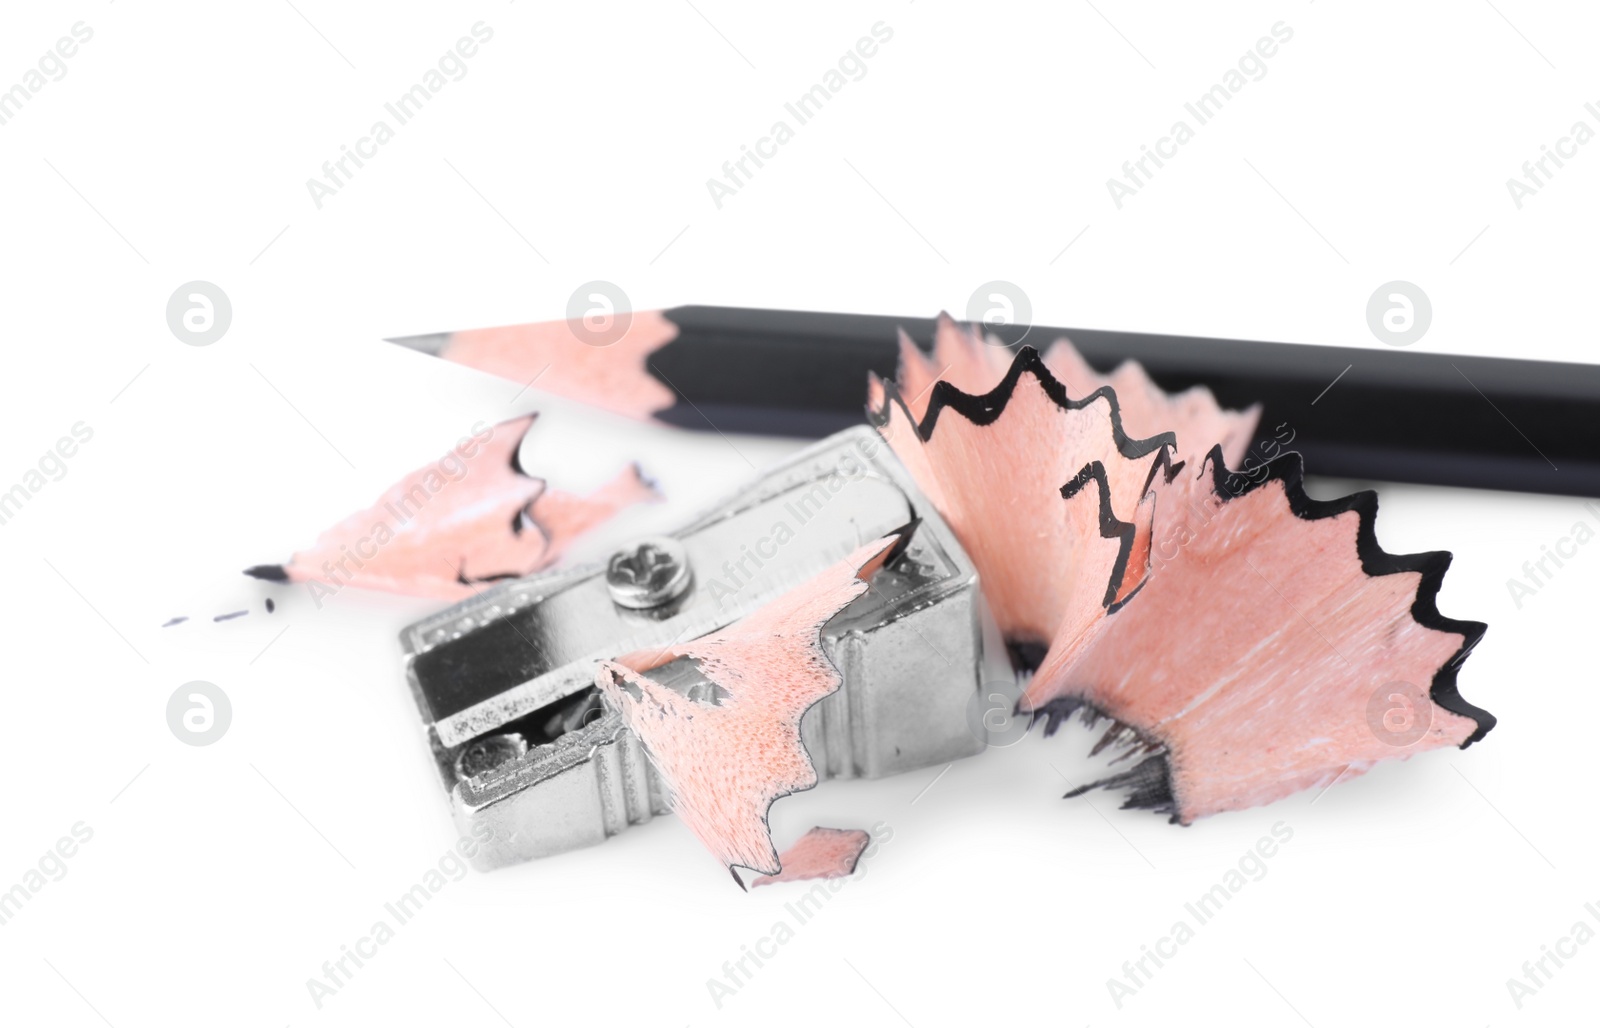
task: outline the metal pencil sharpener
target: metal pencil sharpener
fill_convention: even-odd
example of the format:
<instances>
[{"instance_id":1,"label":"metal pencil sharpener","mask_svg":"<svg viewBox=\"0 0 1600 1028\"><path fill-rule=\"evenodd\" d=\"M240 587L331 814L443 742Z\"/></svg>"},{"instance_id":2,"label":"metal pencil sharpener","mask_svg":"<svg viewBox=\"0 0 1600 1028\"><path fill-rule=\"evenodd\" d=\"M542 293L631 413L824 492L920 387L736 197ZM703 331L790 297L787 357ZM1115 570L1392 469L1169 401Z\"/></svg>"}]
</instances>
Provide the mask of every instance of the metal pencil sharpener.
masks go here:
<instances>
[{"instance_id":1,"label":"metal pencil sharpener","mask_svg":"<svg viewBox=\"0 0 1600 1028\"><path fill-rule=\"evenodd\" d=\"M802 738L820 778L883 777L973 755L986 744L969 722L982 682L1013 678L980 592L977 574L953 534L879 436L866 425L836 434L796 455L671 536L648 539L618 551L604 566L579 567L505 581L402 631L405 670L460 832L489 838L472 863L482 871L598 843L630 826L669 812L666 792L641 743L594 687L595 661L693 639L724 627L848 556L858 546L909 525L911 537L897 558L874 574L869 589L823 626L821 647L842 675L843 686L808 710L801 723ZM716 688L683 660L651 673L664 683L687 692Z\"/></svg>"}]
</instances>

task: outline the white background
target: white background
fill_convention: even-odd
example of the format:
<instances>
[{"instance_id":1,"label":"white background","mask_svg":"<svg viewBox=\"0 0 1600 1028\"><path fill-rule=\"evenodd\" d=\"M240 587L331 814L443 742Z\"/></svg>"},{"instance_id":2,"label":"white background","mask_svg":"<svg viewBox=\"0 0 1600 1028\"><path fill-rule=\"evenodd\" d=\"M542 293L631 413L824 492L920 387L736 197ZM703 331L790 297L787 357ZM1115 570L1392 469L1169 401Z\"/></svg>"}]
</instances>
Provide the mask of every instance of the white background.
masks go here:
<instances>
[{"instance_id":1,"label":"white background","mask_svg":"<svg viewBox=\"0 0 1600 1028\"><path fill-rule=\"evenodd\" d=\"M1391 278L1419 283L1435 308L1421 351L1593 360L1597 145L1589 145L1519 211L1504 184L1600 100L1596 11L1578 3L1090 3L644 4L83 3L7 5L0 34L0 89L16 81L80 19L95 36L0 133L0 269L7 341L0 488L10 488L79 420L94 437L0 532L7 623L0 888L10 887L79 820L94 836L0 933L0 1018L9 1024L914 1024L1577 1024L1600 999L1600 945L1590 944L1518 1011L1504 984L1599 902L1590 778L1597 701L1593 644L1600 547L1588 547L1518 610L1505 583L1587 515L1575 499L1385 486L1378 538L1390 551L1454 550L1440 609L1491 626L1460 678L1464 694L1502 718L1484 745L1390 765L1326 792L1180 829L1100 795L1064 803L1062 773L1081 781L1087 735L1033 740L937 771L823 788L778 805L779 828L886 821L895 833L848 886L719 1010L705 983L769 932L794 892L740 893L675 820L661 819L590 850L453 882L319 1011L307 988L455 839L400 671L395 633L435 604L348 590L324 605L238 576L241 566L280 560L482 421L560 404L378 342L385 335L559 318L579 282L615 280L639 309L690 302L930 315L1000 277L1027 289L1037 322L1371 347L1366 298ZM613 526L617 533L671 523L793 444L675 433L570 410L539 428L527 461L559 486L584 487L641 453L676 501ZM1280 20L1295 34L1241 94L1120 211L1104 185ZM881 19L895 35L830 105L719 211L704 185ZM319 211L305 186L480 19L495 31L469 67ZM1255 881L1119 1011L1105 987L1279 820L1295 834ZM183 346L165 324L167 296L192 278L217 282L233 300L233 326L214 346ZM214 746L184 746L164 719L169 694L194 678L217 683L233 701L233 726Z\"/></svg>"}]
</instances>

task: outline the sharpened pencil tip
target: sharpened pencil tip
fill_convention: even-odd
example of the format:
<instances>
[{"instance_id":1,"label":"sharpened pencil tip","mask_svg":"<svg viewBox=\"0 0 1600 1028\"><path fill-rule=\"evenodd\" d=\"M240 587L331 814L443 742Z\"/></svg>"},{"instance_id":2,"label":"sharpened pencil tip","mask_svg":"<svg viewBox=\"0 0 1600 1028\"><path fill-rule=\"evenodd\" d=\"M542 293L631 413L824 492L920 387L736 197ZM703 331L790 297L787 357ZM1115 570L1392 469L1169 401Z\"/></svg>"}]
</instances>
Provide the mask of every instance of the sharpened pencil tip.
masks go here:
<instances>
[{"instance_id":1,"label":"sharpened pencil tip","mask_svg":"<svg viewBox=\"0 0 1600 1028\"><path fill-rule=\"evenodd\" d=\"M258 565L245 569L243 573L252 577L263 580L277 582L288 582L289 580L286 570L283 565L274 564L272 565Z\"/></svg>"},{"instance_id":2,"label":"sharpened pencil tip","mask_svg":"<svg viewBox=\"0 0 1600 1028\"><path fill-rule=\"evenodd\" d=\"M436 357L441 356L452 338L452 333L444 332L401 337L388 338L383 341L418 351Z\"/></svg>"}]
</instances>

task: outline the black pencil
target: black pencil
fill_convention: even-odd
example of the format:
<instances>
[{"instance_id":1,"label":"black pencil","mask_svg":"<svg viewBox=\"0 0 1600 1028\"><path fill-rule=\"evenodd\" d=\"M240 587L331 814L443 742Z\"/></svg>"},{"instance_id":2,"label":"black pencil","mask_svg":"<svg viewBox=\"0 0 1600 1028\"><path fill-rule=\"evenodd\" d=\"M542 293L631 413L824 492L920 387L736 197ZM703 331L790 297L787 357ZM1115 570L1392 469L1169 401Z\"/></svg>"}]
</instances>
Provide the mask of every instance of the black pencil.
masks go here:
<instances>
[{"instance_id":1,"label":"black pencil","mask_svg":"<svg viewBox=\"0 0 1600 1028\"><path fill-rule=\"evenodd\" d=\"M1168 392L1203 384L1228 408L1263 403L1262 434L1287 423L1309 471L1322 475L1600 497L1600 365L1457 356L1396 349L1362 349L1005 324L987 329L1009 344L1044 347L1064 336L1102 373L1125 360L1136 360ZM676 329L667 343L645 341L636 375L666 400L646 413L663 422L691 429L818 437L861 422L867 372L891 378L897 364L897 329L928 347L934 334L935 319L698 306L631 315ZM401 338L392 342L477 366L489 364L458 353L463 337L485 335L482 331ZM518 333L566 327L558 323L498 330L502 347ZM539 371L539 354L528 353L529 376ZM614 378L621 354L606 366ZM488 369L507 374L503 361ZM602 354L604 341L587 340Z\"/></svg>"}]
</instances>

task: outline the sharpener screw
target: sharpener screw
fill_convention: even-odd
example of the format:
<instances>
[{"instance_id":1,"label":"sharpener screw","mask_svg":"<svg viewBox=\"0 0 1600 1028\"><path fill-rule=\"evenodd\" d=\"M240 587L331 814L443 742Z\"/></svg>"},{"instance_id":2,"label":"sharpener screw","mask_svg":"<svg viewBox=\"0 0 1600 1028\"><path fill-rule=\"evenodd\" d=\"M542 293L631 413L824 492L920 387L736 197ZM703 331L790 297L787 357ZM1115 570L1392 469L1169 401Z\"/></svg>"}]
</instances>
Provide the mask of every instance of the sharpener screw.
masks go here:
<instances>
[{"instance_id":1,"label":"sharpener screw","mask_svg":"<svg viewBox=\"0 0 1600 1028\"><path fill-rule=\"evenodd\" d=\"M690 586L692 579L686 551L681 542L671 537L650 537L616 551L609 559L606 571L606 580L609 593L616 604L629 609L648 609L663 605L681 596Z\"/></svg>"}]
</instances>

